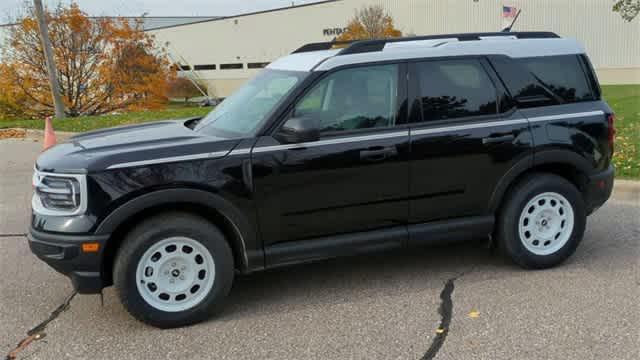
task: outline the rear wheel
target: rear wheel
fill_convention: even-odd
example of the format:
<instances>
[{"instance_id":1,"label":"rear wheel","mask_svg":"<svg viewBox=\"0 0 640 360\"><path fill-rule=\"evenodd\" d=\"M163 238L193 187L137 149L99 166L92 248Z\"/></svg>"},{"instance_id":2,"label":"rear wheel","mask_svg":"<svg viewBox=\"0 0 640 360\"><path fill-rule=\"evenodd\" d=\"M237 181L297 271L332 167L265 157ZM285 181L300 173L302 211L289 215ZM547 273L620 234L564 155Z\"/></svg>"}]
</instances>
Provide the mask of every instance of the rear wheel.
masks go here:
<instances>
[{"instance_id":1,"label":"rear wheel","mask_svg":"<svg viewBox=\"0 0 640 360\"><path fill-rule=\"evenodd\" d=\"M221 232L212 224L199 217L182 213L172 213L158 216L145 221L127 235L117 256L114 268L114 282L123 305L136 318L151 325L164 328L183 326L204 320L220 309L222 301L229 292L233 279L233 257L229 246Z\"/></svg>"},{"instance_id":2,"label":"rear wheel","mask_svg":"<svg viewBox=\"0 0 640 360\"><path fill-rule=\"evenodd\" d=\"M499 215L497 231L497 240L503 252L520 265L526 268L547 268L559 264L573 254L582 239L586 223L586 213L582 196L576 187L565 179L556 175L540 173L531 175L516 185L508 195L506 202Z\"/></svg>"}]
</instances>

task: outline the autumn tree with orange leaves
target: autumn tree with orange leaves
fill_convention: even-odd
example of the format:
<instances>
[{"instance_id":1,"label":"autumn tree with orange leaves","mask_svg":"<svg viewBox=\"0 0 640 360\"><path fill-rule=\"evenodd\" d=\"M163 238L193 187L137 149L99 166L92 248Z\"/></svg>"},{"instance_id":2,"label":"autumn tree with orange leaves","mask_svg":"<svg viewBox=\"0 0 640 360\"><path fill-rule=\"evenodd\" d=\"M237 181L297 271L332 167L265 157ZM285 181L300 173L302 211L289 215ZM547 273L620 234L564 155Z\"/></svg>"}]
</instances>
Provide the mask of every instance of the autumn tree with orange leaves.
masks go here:
<instances>
[{"instance_id":1,"label":"autumn tree with orange leaves","mask_svg":"<svg viewBox=\"0 0 640 360\"><path fill-rule=\"evenodd\" d=\"M342 41L360 40L371 39L396 38L402 36L402 32L394 27L394 23L392 17L386 12L382 6L375 5L364 7L357 11L355 15L350 21L345 32L344 32L335 40Z\"/></svg>"},{"instance_id":2,"label":"autumn tree with orange leaves","mask_svg":"<svg viewBox=\"0 0 640 360\"><path fill-rule=\"evenodd\" d=\"M131 23L125 19L103 18L90 18L73 3L67 7L60 5L46 14L57 70L60 87L68 116L95 115L117 111L161 108L167 101L168 83L173 76L164 50L156 48L153 37L143 32L139 23ZM23 117L40 117L52 114L54 109L47 77L45 60L38 32L37 21L32 8L26 7L25 16L9 29L7 46L3 46L0 67L0 118Z\"/></svg>"}]
</instances>

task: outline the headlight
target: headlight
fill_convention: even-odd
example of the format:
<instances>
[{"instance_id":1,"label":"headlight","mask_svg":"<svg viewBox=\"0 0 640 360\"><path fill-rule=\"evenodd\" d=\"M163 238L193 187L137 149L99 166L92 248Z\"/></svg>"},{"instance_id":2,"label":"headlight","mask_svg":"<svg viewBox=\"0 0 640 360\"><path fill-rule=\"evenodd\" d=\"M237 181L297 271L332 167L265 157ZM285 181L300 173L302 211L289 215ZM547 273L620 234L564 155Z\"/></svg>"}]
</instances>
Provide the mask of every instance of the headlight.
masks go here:
<instances>
[{"instance_id":1,"label":"headlight","mask_svg":"<svg viewBox=\"0 0 640 360\"><path fill-rule=\"evenodd\" d=\"M36 171L33 177L33 181L34 193L32 201L33 210L38 213L45 215L63 216L74 215L82 213L86 210L86 177L83 175L44 173Z\"/></svg>"}]
</instances>

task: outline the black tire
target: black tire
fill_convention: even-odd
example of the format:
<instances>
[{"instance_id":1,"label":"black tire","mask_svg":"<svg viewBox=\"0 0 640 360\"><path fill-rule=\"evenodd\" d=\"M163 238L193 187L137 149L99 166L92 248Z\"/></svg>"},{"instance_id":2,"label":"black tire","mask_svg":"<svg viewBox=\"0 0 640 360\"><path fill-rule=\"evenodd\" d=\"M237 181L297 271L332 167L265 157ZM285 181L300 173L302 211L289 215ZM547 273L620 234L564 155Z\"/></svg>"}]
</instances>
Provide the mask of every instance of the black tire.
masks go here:
<instances>
[{"instance_id":1,"label":"black tire","mask_svg":"<svg viewBox=\"0 0 640 360\"><path fill-rule=\"evenodd\" d=\"M574 185L562 177L546 173L536 173L528 176L514 186L507 195L506 199L498 215L496 231L496 237L498 245L502 252L523 268L532 269L542 269L552 267L561 263L573 254L581 241L583 237L586 224L586 214L584 202L582 195ZM521 214L529 201L540 194L550 192L560 194L569 202L574 214L573 228L569 237L565 244L553 253L541 255L533 253L525 247L519 232L519 223Z\"/></svg>"},{"instance_id":2,"label":"black tire","mask_svg":"<svg viewBox=\"0 0 640 360\"><path fill-rule=\"evenodd\" d=\"M224 236L218 228L203 218L185 213L173 212L156 216L142 222L127 234L117 255L114 266L114 284L121 302L129 313L141 321L150 325L161 328L171 328L189 325L208 319L221 309L223 301L230 291L233 282L234 272L234 265L232 252ZM165 239L176 236L187 237L197 241L209 251L214 261L215 274L212 288L204 298L196 305L189 309L177 312L163 311L151 306L141 295L136 282L136 274L138 263L148 249L156 243Z\"/></svg>"}]
</instances>

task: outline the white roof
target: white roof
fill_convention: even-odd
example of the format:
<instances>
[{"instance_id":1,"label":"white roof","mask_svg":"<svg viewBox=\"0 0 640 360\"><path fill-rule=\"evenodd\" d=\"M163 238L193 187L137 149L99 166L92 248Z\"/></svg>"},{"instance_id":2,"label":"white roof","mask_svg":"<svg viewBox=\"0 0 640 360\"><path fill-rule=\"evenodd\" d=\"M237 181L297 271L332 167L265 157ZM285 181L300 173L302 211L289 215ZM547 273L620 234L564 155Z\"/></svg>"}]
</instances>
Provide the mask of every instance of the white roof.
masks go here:
<instances>
[{"instance_id":1,"label":"white roof","mask_svg":"<svg viewBox=\"0 0 640 360\"><path fill-rule=\"evenodd\" d=\"M378 61L397 60L436 57L471 55L505 55L513 58L577 54L585 53L584 47L575 40L564 38L532 38L520 39L505 36L497 37L487 36L480 40L460 41L456 38L420 40L401 42L391 42L386 44L382 51L356 53L336 56L340 50L336 49L292 54L279 59L268 66L273 69L303 71L325 71L339 66L353 64Z\"/></svg>"},{"instance_id":2,"label":"white roof","mask_svg":"<svg viewBox=\"0 0 640 360\"><path fill-rule=\"evenodd\" d=\"M326 50L297 53L282 57L268 65L268 68L281 70L302 71L311 71L316 65L325 60L336 55L341 49L334 49L332 50Z\"/></svg>"}]
</instances>

